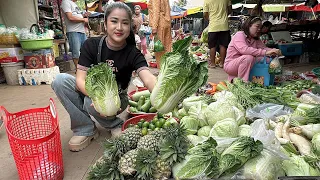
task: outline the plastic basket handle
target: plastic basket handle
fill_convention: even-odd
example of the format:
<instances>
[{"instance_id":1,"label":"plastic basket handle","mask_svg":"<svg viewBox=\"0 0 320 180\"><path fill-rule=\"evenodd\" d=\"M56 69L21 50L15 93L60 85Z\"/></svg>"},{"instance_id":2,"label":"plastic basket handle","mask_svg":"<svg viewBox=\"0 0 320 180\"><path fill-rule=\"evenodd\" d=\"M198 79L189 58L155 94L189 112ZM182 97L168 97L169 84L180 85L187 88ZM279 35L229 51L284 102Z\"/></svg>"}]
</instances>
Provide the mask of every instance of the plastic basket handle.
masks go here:
<instances>
[{"instance_id":1,"label":"plastic basket handle","mask_svg":"<svg viewBox=\"0 0 320 180\"><path fill-rule=\"evenodd\" d=\"M2 106L0 106L0 130L5 123L6 125L6 119L7 121L6 114L7 110Z\"/></svg>"},{"instance_id":2,"label":"plastic basket handle","mask_svg":"<svg viewBox=\"0 0 320 180\"><path fill-rule=\"evenodd\" d=\"M50 110L52 114L52 115L55 119L57 117L56 108L54 101L51 97L49 101L50 101Z\"/></svg>"}]
</instances>

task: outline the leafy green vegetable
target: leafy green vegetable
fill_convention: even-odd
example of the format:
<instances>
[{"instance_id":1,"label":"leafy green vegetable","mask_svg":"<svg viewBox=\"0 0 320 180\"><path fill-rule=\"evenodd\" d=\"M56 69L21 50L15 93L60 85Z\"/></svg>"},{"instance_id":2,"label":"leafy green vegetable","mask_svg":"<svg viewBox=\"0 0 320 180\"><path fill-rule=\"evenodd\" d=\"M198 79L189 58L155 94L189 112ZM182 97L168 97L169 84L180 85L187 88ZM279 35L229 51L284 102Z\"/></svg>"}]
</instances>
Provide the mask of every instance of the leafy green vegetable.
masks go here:
<instances>
[{"instance_id":1,"label":"leafy green vegetable","mask_svg":"<svg viewBox=\"0 0 320 180\"><path fill-rule=\"evenodd\" d=\"M187 159L186 162L182 163L182 167L178 168L178 172L174 172L175 176L179 178L186 179L190 179L197 178L205 176L205 174L210 173L214 172L213 171L218 169L218 155L215 149L217 145L216 141L214 139L210 138L209 139L202 143L192 148L188 151L189 154Z\"/></svg>"},{"instance_id":2,"label":"leafy green vegetable","mask_svg":"<svg viewBox=\"0 0 320 180\"><path fill-rule=\"evenodd\" d=\"M201 143L205 140L204 138L196 135L187 135L187 137L191 143L192 144L195 146Z\"/></svg>"},{"instance_id":3,"label":"leafy green vegetable","mask_svg":"<svg viewBox=\"0 0 320 180\"><path fill-rule=\"evenodd\" d=\"M188 112L191 107L198 104L200 102L205 102L206 100L207 99L203 96L191 96L189 97L184 99L182 103L183 106L186 111Z\"/></svg>"},{"instance_id":4,"label":"leafy green vegetable","mask_svg":"<svg viewBox=\"0 0 320 180\"><path fill-rule=\"evenodd\" d=\"M269 180L276 179L281 176L285 175L281 165L282 161L282 159L278 156L270 151L269 151L265 149L260 153L262 154L250 160L244 164L242 173L241 174L244 178L245 179L250 179Z\"/></svg>"},{"instance_id":5,"label":"leafy green vegetable","mask_svg":"<svg viewBox=\"0 0 320 180\"><path fill-rule=\"evenodd\" d=\"M210 132L212 128L211 126L203 126L203 127L199 129L197 135L198 133L198 137L199 136L209 137L210 136Z\"/></svg>"},{"instance_id":6,"label":"leafy green vegetable","mask_svg":"<svg viewBox=\"0 0 320 180\"><path fill-rule=\"evenodd\" d=\"M320 133L318 133L314 135L311 142L312 142L312 152L316 155L320 157Z\"/></svg>"},{"instance_id":7,"label":"leafy green vegetable","mask_svg":"<svg viewBox=\"0 0 320 180\"><path fill-rule=\"evenodd\" d=\"M296 121L294 125L299 126L299 125L303 125L311 123L316 124L320 123L320 105L317 105L300 103L296 109L293 114L293 119L297 120Z\"/></svg>"},{"instance_id":8,"label":"leafy green vegetable","mask_svg":"<svg viewBox=\"0 0 320 180\"><path fill-rule=\"evenodd\" d=\"M208 106L206 103L202 102L198 102L198 103L192 106L191 107L188 112L189 116L196 118L199 122L200 127L203 127L208 125L207 119L205 115L205 111Z\"/></svg>"},{"instance_id":9,"label":"leafy green vegetable","mask_svg":"<svg viewBox=\"0 0 320 180\"><path fill-rule=\"evenodd\" d=\"M201 62L196 60L188 55L188 48L192 41L192 37L188 37L188 38L178 41L173 45L173 52L167 53L162 57L161 61L161 65L159 75L155 86L151 94L151 102L153 106L159 111L157 112L166 113L171 112L178 104L182 99L194 93L202 86L206 83L208 77L208 73L207 62Z\"/></svg>"},{"instance_id":10,"label":"leafy green vegetable","mask_svg":"<svg viewBox=\"0 0 320 180\"><path fill-rule=\"evenodd\" d=\"M237 171L241 166L245 164L248 160L253 158L259 155L263 149L263 145L261 141L257 140L255 142L253 138L250 137L244 136L236 140L227 148L222 152L221 157L219 160L220 164L219 165L219 176L225 173L229 173Z\"/></svg>"},{"instance_id":11,"label":"leafy green vegetable","mask_svg":"<svg viewBox=\"0 0 320 180\"><path fill-rule=\"evenodd\" d=\"M182 118L180 122L187 130L187 133L190 134L196 134L198 130L199 125L199 121L198 120L194 118L189 116L186 116Z\"/></svg>"},{"instance_id":12,"label":"leafy green vegetable","mask_svg":"<svg viewBox=\"0 0 320 180\"><path fill-rule=\"evenodd\" d=\"M238 136L238 134L239 128L236 121L232 118L226 118L226 119L219 121L213 126L211 131L210 132L210 137L228 137L233 138Z\"/></svg>"},{"instance_id":13,"label":"leafy green vegetable","mask_svg":"<svg viewBox=\"0 0 320 180\"><path fill-rule=\"evenodd\" d=\"M300 156L293 154L291 154L291 156L288 160L284 160L282 164L282 168L283 168L287 176L320 176L320 172L319 170L312 167Z\"/></svg>"},{"instance_id":14,"label":"leafy green vegetable","mask_svg":"<svg viewBox=\"0 0 320 180\"><path fill-rule=\"evenodd\" d=\"M239 127L239 131L238 135L241 136L251 136L251 132L252 132L251 126L244 124L240 126Z\"/></svg>"},{"instance_id":15,"label":"leafy green vegetable","mask_svg":"<svg viewBox=\"0 0 320 180\"><path fill-rule=\"evenodd\" d=\"M205 111L205 115L208 121L208 123L210 126L214 126L217 122L222 120L228 118L236 119L236 113L234 109L229 103L220 101L218 101L210 104Z\"/></svg>"},{"instance_id":16,"label":"leafy green vegetable","mask_svg":"<svg viewBox=\"0 0 320 180\"><path fill-rule=\"evenodd\" d=\"M105 63L100 63L100 64L92 66L87 72L85 83L85 88L88 95L91 98L95 108L95 110L104 116L112 116L116 115L120 108L121 104L120 98L118 92L118 87L115 76L111 68Z\"/></svg>"},{"instance_id":17,"label":"leafy green vegetable","mask_svg":"<svg viewBox=\"0 0 320 180\"><path fill-rule=\"evenodd\" d=\"M207 27L203 30L200 41L203 43L208 43L208 27Z\"/></svg>"}]
</instances>

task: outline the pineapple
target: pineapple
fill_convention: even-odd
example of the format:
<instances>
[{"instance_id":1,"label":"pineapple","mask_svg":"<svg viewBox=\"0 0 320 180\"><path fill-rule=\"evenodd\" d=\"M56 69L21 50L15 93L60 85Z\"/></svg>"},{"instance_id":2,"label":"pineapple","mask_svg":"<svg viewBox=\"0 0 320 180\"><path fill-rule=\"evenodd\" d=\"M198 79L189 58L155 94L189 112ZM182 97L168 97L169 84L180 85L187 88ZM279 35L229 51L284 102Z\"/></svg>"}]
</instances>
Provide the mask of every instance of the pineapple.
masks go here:
<instances>
[{"instance_id":1,"label":"pineapple","mask_svg":"<svg viewBox=\"0 0 320 180\"><path fill-rule=\"evenodd\" d=\"M103 146L105 147L104 156L104 157L109 159L113 161L118 161L122 155L129 151L130 150L128 146L127 145L127 141L124 139L120 137L117 137L113 139L108 139L104 142Z\"/></svg>"},{"instance_id":2,"label":"pineapple","mask_svg":"<svg viewBox=\"0 0 320 180\"><path fill-rule=\"evenodd\" d=\"M167 132L163 129L158 129L160 130L151 131L149 134L154 136L159 142L165 134Z\"/></svg>"},{"instance_id":3,"label":"pineapple","mask_svg":"<svg viewBox=\"0 0 320 180\"><path fill-rule=\"evenodd\" d=\"M89 173L88 174L88 180L98 180L102 179L115 180L122 180L127 179L119 172L118 167L118 162L113 161L109 159L103 158L102 158L94 165L92 167Z\"/></svg>"},{"instance_id":4,"label":"pineapple","mask_svg":"<svg viewBox=\"0 0 320 180\"><path fill-rule=\"evenodd\" d=\"M166 162L170 164L168 165L173 165L174 163L178 163L184 160L190 145L189 141L187 138L186 133L186 129L182 126L173 126L168 128L167 127L166 132L164 138L159 145L161 159Z\"/></svg>"},{"instance_id":5,"label":"pineapple","mask_svg":"<svg viewBox=\"0 0 320 180\"><path fill-rule=\"evenodd\" d=\"M139 141L137 147L139 149L149 149L157 152L159 149L158 144L159 146L159 142L158 140L155 136L151 135L145 135L147 136L143 136Z\"/></svg>"},{"instance_id":6,"label":"pineapple","mask_svg":"<svg viewBox=\"0 0 320 180\"><path fill-rule=\"evenodd\" d=\"M158 156L156 162L156 169L153 175L154 179L157 180L165 180L169 178L171 174L171 167L168 162L163 161L160 156Z\"/></svg>"},{"instance_id":7,"label":"pineapple","mask_svg":"<svg viewBox=\"0 0 320 180\"><path fill-rule=\"evenodd\" d=\"M130 148L131 149L135 149L137 146L137 144L139 140L142 136L141 130L137 128L133 127L129 128L127 128L121 136L123 138L127 141L127 143Z\"/></svg>"},{"instance_id":8,"label":"pineapple","mask_svg":"<svg viewBox=\"0 0 320 180\"><path fill-rule=\"evenodd\" d=\"M157 156L158 156L156 152L150 149L138 149L138 151L136 159L136 167L137 173L136 175L137 179L142 180L149 180L153 179L153 175L157 166L156 165Z\"/></svg>"},{"instance_id":9,"label":"pineapple","mask_svg":"<svg viewBox=\"0 0 320 180\"><path fill-rule=\"evenodd\" d=\"M129 151L121 157L119 163L119 167L118 167L121 173L121 174L126 175L133 175L136 171L135 167L136 159L136 158L138 151L137 149L134 149Z\"/></svg>"}]
</instances>

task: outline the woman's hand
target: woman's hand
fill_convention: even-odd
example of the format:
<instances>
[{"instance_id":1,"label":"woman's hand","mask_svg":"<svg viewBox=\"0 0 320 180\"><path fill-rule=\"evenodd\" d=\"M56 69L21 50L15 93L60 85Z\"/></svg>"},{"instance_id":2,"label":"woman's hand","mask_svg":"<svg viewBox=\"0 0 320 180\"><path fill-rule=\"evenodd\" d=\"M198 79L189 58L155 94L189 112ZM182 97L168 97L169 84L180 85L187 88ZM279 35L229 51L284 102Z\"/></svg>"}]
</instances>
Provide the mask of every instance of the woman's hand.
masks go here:
<instances>
[{"instance_id":1,"label":"woman's hand","mask_svg":"<svg viewBox=\"0 0 320 180\"><path fill-rule=\"evenodd\" d=\"M270 49L272 50L268 50L266 53L267 56L280 56L281 55L281 51L278 49Z\"/></svg>"}]
</instances>

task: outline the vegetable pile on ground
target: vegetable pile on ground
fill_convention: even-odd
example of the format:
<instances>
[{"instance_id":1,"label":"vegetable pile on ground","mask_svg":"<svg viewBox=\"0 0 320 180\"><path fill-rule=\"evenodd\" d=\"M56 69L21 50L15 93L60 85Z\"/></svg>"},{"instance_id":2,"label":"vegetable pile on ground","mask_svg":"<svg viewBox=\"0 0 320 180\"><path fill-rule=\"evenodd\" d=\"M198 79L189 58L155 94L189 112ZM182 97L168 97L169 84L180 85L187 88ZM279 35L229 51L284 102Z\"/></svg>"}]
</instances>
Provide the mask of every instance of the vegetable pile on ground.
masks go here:
<instances>
[{"instance_id":1,"label":"vegetable pile on ground","mask_svg":"<svg viewBox=\"0 0 320 180\"><path fill-rule=\"evenodd\" d=\"M122 179L168 179L171 175L171 169L174 165L183 161L187 153L190 144L186 136L186 131L183 126L179 126L176 122L161 129L150 131L147 135L143 135L141 129L137 127L129 127L118 137L113 139L109 139L104 142L105 151L103 157L94 165L89 174L89 179L111 179L109 180Z\"/></svg>"},{"instance_id":2,"label":"vegetable pile on ground","mask_svg":"<svg viewBox=\"0 0 320 180\"><path fill-rule=\"evenodd\" d=\"M131 99L129 99L129 103L130 107L129 108L129 112L134 113L156 113L157 111L153 106L152 108L150 97L150 92L147 90L142 90L144 91L137 92L134 94L133 94Z\"/></svg>"}]
</instances>

